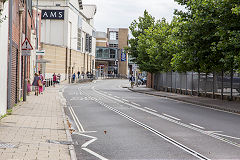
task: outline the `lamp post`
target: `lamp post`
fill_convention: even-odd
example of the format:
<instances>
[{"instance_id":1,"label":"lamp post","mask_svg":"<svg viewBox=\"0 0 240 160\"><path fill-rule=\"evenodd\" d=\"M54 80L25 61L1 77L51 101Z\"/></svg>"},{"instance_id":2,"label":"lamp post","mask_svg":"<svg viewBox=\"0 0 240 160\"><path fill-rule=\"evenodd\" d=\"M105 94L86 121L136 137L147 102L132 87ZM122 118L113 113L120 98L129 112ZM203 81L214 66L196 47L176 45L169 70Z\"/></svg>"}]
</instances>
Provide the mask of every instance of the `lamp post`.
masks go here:
<instances>
[{"instance_id":1,"label":"lamp post","mask_svg":"<svg viewBox=\"0 0 240 160\"><path fill-rule=\"evenodd\" d=\"M23 101L26 101L27 89L27 72L26 74L27 70L27 56L24 56L24 80L23 95ZM27 30L28 22L27 24L28 20L28 16L27 18L28 14L28 0L26 0L25 3L25 38L27 38Z\"/></svg>"}]
</instances>

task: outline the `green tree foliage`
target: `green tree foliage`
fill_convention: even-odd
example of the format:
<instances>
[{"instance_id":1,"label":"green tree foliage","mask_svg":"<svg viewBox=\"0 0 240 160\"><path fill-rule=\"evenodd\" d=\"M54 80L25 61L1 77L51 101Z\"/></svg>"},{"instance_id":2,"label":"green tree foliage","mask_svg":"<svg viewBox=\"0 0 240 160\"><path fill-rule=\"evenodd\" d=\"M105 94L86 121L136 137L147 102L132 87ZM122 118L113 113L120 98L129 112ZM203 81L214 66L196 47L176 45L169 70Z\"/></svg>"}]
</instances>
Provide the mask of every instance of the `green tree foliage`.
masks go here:
<instances>
[{"instance_id":1,"label":"green tree foliage","mask_svg":"<svg viewBox=\"0 0 240 160\"><path fill-rule=\"evenodd\" d=\"M185 7L185 11L175 11L175 16L171 23L167 23L165 19L159 20L155 22L154 18L145 11L143 17L139 17L138 21L135 20L130 27L133 37L130 41L129 53L135 58L135 62L139 64L140 69L150 72L166 71L175 70L183 72L189 71L204 72L210 72L223 70L228 71L240 69L240 0L174 0Z\"/></svg>"},{"instance_id":2,"label":"green tree foliage","mask_svg":"<svg viewBox=\"0 0 240 160\"><path fill-rule=\"evenodd\" d=\"M156 70L154 66L155 65L150 62L150 58L148 54L147 55L146 47L145 49L142 45L140 49L139 42L139 37L142 36L142 37L146 35L146 30L150 27L154 26L155 24L155 18L153 17L145 10L144 12L144 16L138 18L138 21L136 20L133 21L130 27L130 30L132 34L133 38L129 40L129 44L130 46L128 49L129 54L133 57L135 62L139 65L140 69L143 70L153 73L154 72L156 72Z\"/></svg>"},{"instance_id":3,"label":"green tree foliage","mask_svg":"<svg viewBox=\"0 0 240 160\"><path fill-rule=\"evenodd\" d=\"M193 59L188 59L189 62L195 64L195 66L190 67L194 70L199 69L199 71L208 72L214 71L236 69L239 65L237 60L239 53L236 52L239 48L239 23L238 8L240 2L235 0L193 0L189 1L181 0L175 0L180 4L186 6L187 12L177 12L174 13L180 17L180 23L183 22L181 31L188 34L181 34L180 38L185 42L184 47L185 54L178 54L178 58L186 59L184 58L191 58L191 54ZM176 63L173 59L173 64Z\"/></svg>"}]
</instances>

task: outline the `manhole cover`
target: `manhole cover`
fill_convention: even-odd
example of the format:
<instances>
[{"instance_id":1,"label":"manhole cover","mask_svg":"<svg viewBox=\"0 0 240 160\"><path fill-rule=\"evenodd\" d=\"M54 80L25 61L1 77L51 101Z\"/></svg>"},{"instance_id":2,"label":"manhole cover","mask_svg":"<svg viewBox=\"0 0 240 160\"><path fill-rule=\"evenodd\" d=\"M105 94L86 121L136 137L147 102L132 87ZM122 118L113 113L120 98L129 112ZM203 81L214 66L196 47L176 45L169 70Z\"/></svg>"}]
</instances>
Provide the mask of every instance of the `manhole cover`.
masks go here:
<instances>
[{"instance_id":1,"label":"manhole cover","mask_svg":"<svg viewBox=\"0 0 240 160\"><path fill-rule=\"evenodd\" d=\"M69 145L73 145L73 142L69 141L63 141L51 140L47 140L48 143L58 144Z\"/></svg>"},{"instance_id":2,"label":"manhole cover","mask_svg":"<svg viewBox=\"0 0 240 160\"><path fill-rule=\"evenodd\" d=\"M2 149L9 148L13 148L17 146L12 144L6 143L0 143L0 148Z\"/></svg>"}]
</instances>

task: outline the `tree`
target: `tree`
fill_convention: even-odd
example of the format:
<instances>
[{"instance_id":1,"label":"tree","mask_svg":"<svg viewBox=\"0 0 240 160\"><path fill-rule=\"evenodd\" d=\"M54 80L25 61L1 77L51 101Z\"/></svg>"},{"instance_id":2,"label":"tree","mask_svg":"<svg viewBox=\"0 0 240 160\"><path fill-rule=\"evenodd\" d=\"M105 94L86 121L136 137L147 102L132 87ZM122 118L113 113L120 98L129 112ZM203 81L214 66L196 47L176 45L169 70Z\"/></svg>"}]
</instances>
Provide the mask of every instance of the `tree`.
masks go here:
<instances>
[{"instance_id":1,"label":"tree","mask_svg":"<svg viewBox=\"0 0 240 160\"><path fill-rule=\"evenodd\" d=\"M238 16L239 12L239 6L240 2L237 0L200 0L202 1L196 0L187 1L185 0L175 0L180 4L186 6L187 11L185 12L178 11L174 13L179 16L181 25L180 33L180 37L184 44L184 52L178 53L174 56L173 65L177 66L176 62L179 60L194 64L197 66L192 66L195 71L198 67L200 71L207 72L223 70L231 70L235 68L239 68L239 46L240 42L239 27L239 23L240 17ZM184 59L187 58L188 60Z\"/></svg>"},{"instance_id":2,"label":"tree","mask_svg":"<svg viewBox=\"0 0 240 160\"><path fill-rule=\"evenodd\" d=\"M128 49L127 49L130 55L135 59L132 60L138 64L140 69L148 72L152 73L156 72L156 70L154 66L155 65L150 62L150 58L148 54L147 53L146 48L143 47L139 48L139 37L142 36L142 37L146 35L146 30L150 27L154 26L155 24L155 19L156 18L152 17L145 9L143 17L139 17L138 20L139 21L135 20L131 23L130 30L133 37L129 41L130 48L129 46Z\"/></svg>"}]
</instances>

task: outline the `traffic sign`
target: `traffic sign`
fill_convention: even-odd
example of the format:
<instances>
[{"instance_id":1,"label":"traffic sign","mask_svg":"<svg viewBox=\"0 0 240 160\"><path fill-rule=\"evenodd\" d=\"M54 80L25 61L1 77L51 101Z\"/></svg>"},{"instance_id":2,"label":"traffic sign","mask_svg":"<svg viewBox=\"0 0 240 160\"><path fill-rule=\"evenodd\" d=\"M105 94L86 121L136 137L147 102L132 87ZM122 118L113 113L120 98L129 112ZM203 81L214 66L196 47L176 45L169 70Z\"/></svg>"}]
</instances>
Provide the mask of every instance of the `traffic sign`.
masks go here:
<instances>
[{"instance_id":1,"label":"traffic sign","mask_svg":"<svg viewBox=\"0 0 240 160\"><path fill-rule=\"evenodd\" d=\"M28 39L29 38L25 38L24 42L22 44L22 50L33 50L33 48Z\"/></svg>"}]
</instances>

